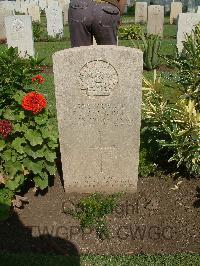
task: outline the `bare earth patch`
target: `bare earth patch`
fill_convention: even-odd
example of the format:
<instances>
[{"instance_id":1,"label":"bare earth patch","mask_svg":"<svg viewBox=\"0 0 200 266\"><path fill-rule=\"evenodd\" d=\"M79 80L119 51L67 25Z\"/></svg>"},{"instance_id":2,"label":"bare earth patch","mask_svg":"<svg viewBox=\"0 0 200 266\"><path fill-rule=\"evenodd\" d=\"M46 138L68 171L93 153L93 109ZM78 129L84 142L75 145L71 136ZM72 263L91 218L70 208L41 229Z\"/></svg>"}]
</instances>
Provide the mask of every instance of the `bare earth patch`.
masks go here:
<instances>
[{"instance_id":1,"label":"bare earth patch","mask_svg":"<svg viewBox=\"0 0 200 266\"><path fill-rule=\"evenodd\" d=\"M109 225L110 235L110 239L102 240L98 239L94 231L81 232L78 221L63 213L63 207L74 206L70 201L76 202L83 195L71 194L65 194L59 178L55 178L54 185L43 195L35 196L32 189L24 196L28 197L29 204L25 205L23 209L17 209L9 219L5 222L0 224L0 250L11 252L32 252L53 253L66 255L69 254L108 254L118 255L123 254L136 254L140 253L151 254L168 254L188 252L193 253L200 253L200 199L197 190L199 183L199 179L193 180L179 179L175 181L169 178L165 180L160 178L152 177L143 179L139 179L137 194L124 196L118 207L107 219Z\"/></svg>"}]
</instances>

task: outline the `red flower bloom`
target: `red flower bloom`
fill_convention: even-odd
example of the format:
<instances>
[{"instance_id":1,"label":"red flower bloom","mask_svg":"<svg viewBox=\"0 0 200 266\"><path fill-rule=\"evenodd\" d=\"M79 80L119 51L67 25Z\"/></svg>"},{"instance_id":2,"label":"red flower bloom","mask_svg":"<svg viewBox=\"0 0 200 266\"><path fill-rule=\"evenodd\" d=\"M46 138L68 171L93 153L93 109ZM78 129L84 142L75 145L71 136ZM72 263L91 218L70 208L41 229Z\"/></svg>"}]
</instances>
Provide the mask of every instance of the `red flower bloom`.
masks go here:
<instances>
[{"instance_id":1,"label":"red flower bloom","mask_svg":"<svg viewBox=\"0 0 200 266\"><path fill-rule=\"evenodd\" d=\"M13 129L13 127L11 121L7 120L0 120L0 136L1 134L3 138L5 138L10 134Z\"/></svg>"},{"instance_id":2,"label":"red flower bloom","mask_svg":"<svg viewBox=\"0 0 200 266\"><path fill-rule=\"evenodd\" d=\"M36 92L30 92L23 97L22 102L22 108L25 110L33 112L33 114L36 114L42 111L46 106L46 100L44 96L43 95Z\"/></svg>"},{"instance_id":3,"label":"red flower bloom","mask_svg":"<svg viewBox=\"0 0 200 266\"><path fill-rule=\"evenodd\" d=\"M35 82L39 84L43 84L44 82L44 78L42 76L38 75L32 78L32 82Z\"/></svg>"}]
</instances>

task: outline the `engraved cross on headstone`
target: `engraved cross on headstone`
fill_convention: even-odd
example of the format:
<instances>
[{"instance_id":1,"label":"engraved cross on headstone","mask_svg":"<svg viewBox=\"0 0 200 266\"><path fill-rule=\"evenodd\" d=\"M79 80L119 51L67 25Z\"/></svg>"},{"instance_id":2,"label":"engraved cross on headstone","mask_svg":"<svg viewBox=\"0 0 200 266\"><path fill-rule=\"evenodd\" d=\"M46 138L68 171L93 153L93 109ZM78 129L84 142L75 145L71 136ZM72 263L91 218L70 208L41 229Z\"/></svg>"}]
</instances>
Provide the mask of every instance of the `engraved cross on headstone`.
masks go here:
<instances>
[{"instance_id":1,"label":"engraved cross on headstone","mask_svg":"<svg viewBox=\"0 0 200 266\"><path fill-rule=\"evenodd\" d=\"M100 173L103 173L104 168L103 165L103 155L105 151L110 151L112 152L117 149L116 148L114 145L109 146L105 146L103 145L102 132L101 130L98 130L99 136L99 146L97 147L90 147L90 149L97 150L99 150L100 154Z\"/></svg>"}]
</instances>

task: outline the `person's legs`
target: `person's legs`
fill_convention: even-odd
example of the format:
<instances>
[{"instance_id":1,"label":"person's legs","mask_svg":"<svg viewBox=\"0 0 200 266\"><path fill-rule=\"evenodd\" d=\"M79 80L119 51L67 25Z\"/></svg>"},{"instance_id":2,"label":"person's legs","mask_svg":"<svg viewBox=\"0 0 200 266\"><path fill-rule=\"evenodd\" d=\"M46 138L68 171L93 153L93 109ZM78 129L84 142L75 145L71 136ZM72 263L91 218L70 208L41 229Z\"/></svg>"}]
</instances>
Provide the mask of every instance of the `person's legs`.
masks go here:
<instances>
[{"instance_id":1,"label":"person's legs","mask_svg":"<svg viewBox=\"0 0 200 266\"><path fill-rule=\"evenodd\" d=\"M69 18L69 26L71 45L73 47L85 46L93 44L92 43L91 24L92 17L92 13L91 10L90 1L84 0L71 0L69 6L68 16Z\"/></svg>"},{"instance_id":2,"label":"person's legs","mask_svg":"<svg viewBox=\"0 0 200 266\"><path fill-rule=\"evenodd\" d=\"M120 22L120 12L118 8L109 3L96 3L94 7L93 8L93 16L92 27L92 31L95 37L96 41L98 45L117 45L117 32Z\"/></svg>"}]
</instances>

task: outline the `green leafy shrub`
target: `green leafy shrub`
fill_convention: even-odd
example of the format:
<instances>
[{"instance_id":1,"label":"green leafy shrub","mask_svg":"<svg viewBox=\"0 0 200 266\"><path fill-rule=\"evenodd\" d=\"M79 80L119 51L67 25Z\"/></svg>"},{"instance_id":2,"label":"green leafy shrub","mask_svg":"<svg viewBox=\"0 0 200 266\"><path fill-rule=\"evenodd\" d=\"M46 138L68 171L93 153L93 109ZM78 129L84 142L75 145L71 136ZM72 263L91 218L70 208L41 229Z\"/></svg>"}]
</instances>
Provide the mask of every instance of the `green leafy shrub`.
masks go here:
<instances>
[{"instance_id":1,"label":"green leafy shrub","mask_svg":"<svg viewBox=\"0 0 200 266\"><path fill-rule=\"evenodd\" d=\"M167 158L169 162L172 161L176 162L178 168L183 166L187 171L188 173L194 176L198 176L200 173L200 115L198 111L195 107L195 103L191 100L187 101L184 99L177 99L176 104L171 104L163 99L162 94L155 88L157 87L146 80L144 81L148 87L145 91L142 106L142 115L143 125L142 132L147 134L149 139L149 144L157 145L157 147L163 155Z\"/></svg>"},{"instance_id":2,"label":"green leafy shrub","mask_svg":"<svg viewBox=\"0 0 200 266\"><path fill-rule=\"evenodd\" d=\"M0 203L5 201L5 192L13 197L15 194L20 192L27 180L31 180L37 188L42 190L48 187L48 179L49 175L54 175L56 170L55 163L56 154L55 150L58 145L58 135L54 117L47 106L48 104L44 96L39 91L44 82L44 78L41 75L31 76L31 73L39 72L42 69L34 64L37 63L31 59L17 59L14 51L9 49L5 55L1 55L1 59L4 58L7 62L10 57L10 53L15 55L14 61L19 62L21 67L25 66L24 69L20 69L15 71L11 68L16 65L10 63L10 67L9 71L14 74L5 83L5 80L0 80L1 87L5 89L0 95L6 95L6 101L1 102L2 109L0 109L0 185ZM6 76L5 66L2 66L2 73ZM12 202L7 200L7 206ZM5 212L5 204L2 207ZM30 64L31 70L27 68ZM31 83L30 86L26 84Z\"/></svg>"},{"instance_id":3,"label":"green leafy shrub","mask_svg":"<svg viewBox=\"0 0 200 266\"><path fill-rule=\"evenodd\" d=\"M143 61L144 69L147 70L151 70L157 68L159 65L159 59L158 52L160 48L161 42L161 38L157 35L150 35L146 37L143 35L141 35L142 43L139 43L133 42L134 47L139 49L143 51Z\"/></svg>"},{"instance_id":4,"label":"green leafy shrub","mask_svg":"<svg viewBox=\"0 0 200 266\"><path fill-rule=\"evenodd\" d=\"M99 238L103 239L109 237L109 233L106 222L105 217L107 215L113 212L114 208L116 207L118 202L121 195L120 193L115 194L111 195L105 196L99 193L95 193L86 198L81 199L78 203L75 204L75 209L65 209L64 212L71 215L75 218L76 218L80 221L80 225L83 231L87 228L94 229L95 229L97 234Z\"/></svg>"},{"instance_id":5,"label":"green leafy shrub","mask_svg":"<svg viewBox=\"0 0 200 266\"><path fill-rule=\"evenodd\" d=\"M9 216L9 212L12 201L12 199L14 195L12 191L6 188L1 188L0 186L0 221L3 220L7 219ZM0 181L0 185L1 187L1 183Z\"/></svg>"},{"instance_id":6,"label":"green leafy shrub","mask_svg":"<svg viewBox=\"0 0 200 266\"><path fill-rule=\"evenodd\" d=\"M140 148L139 159L139 176L142 177L147 177L153 174L157 171L157 167L155 163L153 161L151 157L151 155L147 149L143 147Z\"/></svg>"},{"instance_id":7,"label":"green leafy shrub","mask_svg":"<svg viewBox=\"0 0 200 266\"><path fill-rule=\"evenodd\" d=\"M179 54L177 50L175 58L165 58L168 64L176 69L176 75L172 74L168 77L179 85L181 92L182 90L183 97L189 100L190 98L197 106L198 110L200 107L200 24L198 24L193 31L191 35L187 35L186 39L183 43L183 51Z\"/></svg>"},{"instance_id":8,"label":"green leafy shrub","mask_svg":"<svg viewBox=\"0 0 200 266\"><path fill-rule=\"evenodd\" d=\"M0 52L0 97L0 111L6 106L10 105L12 101L12 97L18 90L26 91L25 86L31 84L31 78L42 71L42 65L43 59L34 59L33 57L29 57L29 59L20 58L18 55L17 50L11 47L4 52Z\"/></svg>"},{"instance_id":9,"label":"green leafy shrub","mask_svg":"<svg viewBox=\"0 0 200 266\"><path fill-rule=\"evenodd\" d=\"M119 34L119 38L122 39L137 39L135 40L141 39L141 35L144 34L143 30L141 26L137 24L132 24L132 25L125 27L120 27L118 31Z\"/></svg>"},{"instance_id":10,"label":"green leafy shrub","mask_svg":"<svg viewBox=\"0 0 200 266\"><path fill-rule=\"evenodd\" d=\"M33 36L35 42L36 40L36 42L40 40L44 31L40 22L32 22Z\"/></svg>"}]
</instances>

